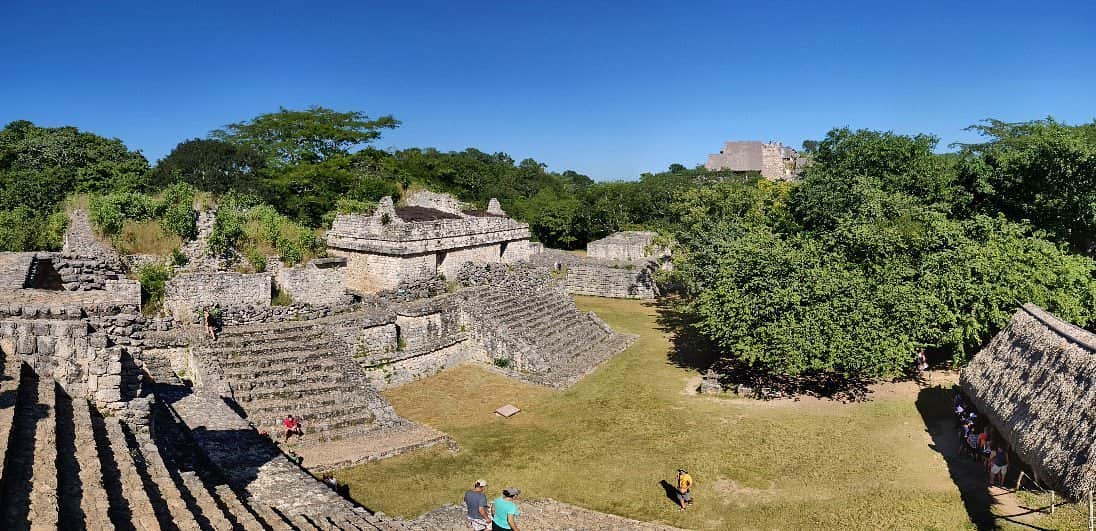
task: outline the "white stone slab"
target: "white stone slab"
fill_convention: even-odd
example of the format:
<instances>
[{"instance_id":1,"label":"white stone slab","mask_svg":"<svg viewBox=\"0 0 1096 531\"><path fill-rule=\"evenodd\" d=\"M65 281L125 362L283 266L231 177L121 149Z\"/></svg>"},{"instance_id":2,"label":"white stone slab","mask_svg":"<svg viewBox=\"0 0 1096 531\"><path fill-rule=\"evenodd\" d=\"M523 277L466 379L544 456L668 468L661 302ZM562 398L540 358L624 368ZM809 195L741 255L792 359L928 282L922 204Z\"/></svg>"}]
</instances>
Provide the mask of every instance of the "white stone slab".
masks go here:
<instances>
[{"instance_id":1,"label":"white stone slab","mask_svg":"<svg viewBox=\"0 0 1096 531\"><path fill-rule=\"evenodd\" d=\"M499 415L507 418L511 417L521 411L520 409L510 404L507 404L495 410L495 413Z\"/></svg>"}]
</instances>

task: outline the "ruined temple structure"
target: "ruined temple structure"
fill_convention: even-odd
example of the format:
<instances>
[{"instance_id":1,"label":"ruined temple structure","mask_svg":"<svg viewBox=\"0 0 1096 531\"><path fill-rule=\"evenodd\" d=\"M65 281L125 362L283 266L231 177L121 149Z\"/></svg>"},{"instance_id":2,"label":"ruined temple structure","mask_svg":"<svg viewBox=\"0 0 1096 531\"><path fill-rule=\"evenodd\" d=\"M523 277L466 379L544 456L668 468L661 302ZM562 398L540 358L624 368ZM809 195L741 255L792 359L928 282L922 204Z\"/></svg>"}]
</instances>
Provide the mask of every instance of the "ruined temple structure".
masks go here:
<instances>
[{"instance_id":1,"label":"ruined temple structure","mask_svg":"<svg viewBox=\"0 0 1096 531\"><path fill-rule=\"evenodd\" d=\"M371 214L350 214L337 216L327 236L329 254L347 258L347 286L365 293L398 288L401 283L412 283L433 278L439 274L450 279L463 263L512 263L527 259L532 251L529 241L529 227L508 217L494 198L485 211L470 210L450 196L422 191L407 198L406 206L396 208L390 198L383 198Z\"/></svg>"},{"instance_id":2,"label":"ruined temple structure","mask_svg":"<svg viewBox=\"0 0 1096 531\"><path fill-rule=\"evenodd\" d=\"M571 294L617 298L652 299L660 295L654 275L658 270L669 266L669 251L653 243L657 233L638 231L622 231L588 243L586 257L560 250L548 249L533 256L531 260L538 265L550 267L562 275L566 291Z\"/></svg>"},{"instance_id":3,"label":"ruined temple structure","mask_svg":"<svg viewBox=\"0 0 1096 531\"><path fill-rule=\"evenodd\" d=\"M268 272L244 273L220 270L179 270L165 285L164 313L152 317L142 313L140 285L123 269L137 260L112 254L77 212L62 253L0 253L0 529L437 529L452 529L445 516L406 521L372 512L339 495L308 473L338 469L439 444L458 449L445 434L399 417L380 391L468 362L525 381L556 388L569 387L636 339L612 330L594 314L580 311L548 268L528 264L528 227L509 219L493 200L486 213L461 210L447 197L421 193L403 210L383 201L375 214L343 221L342 228L364 219L380 227L364 239L334 231L331 239L348 247L388 250L392 255L342 249L345 254L288 268L276 262ZM453 292L422 298L350 292L346 285L374 277L390 282L434 273L415 268L427 258L457 283ZM550 502L541 509L545 528L566 527L577 512ZM303 420L304 435L283 443L279 421L290 413ZM219 337L207 336L200 311L215 311ZM581 522L615 522L612 517L586 511ZM291 295L292 302L271 303L275 291ZM290 449L305 458L303 467L287 458ZM369 269L377 264L393 266L388 272Z\"/></svg>"},{"instance_id":4,"label":"ruined temple structure","mask_svg":"<svg viewBox=\"0 0 1096 531\"><path fill-rule=\"evenodd\" d=\"M726 141L719 153L709 155L705 166L708 170L752 171L760 172L763 177L770 180L792 180L797 179L806 162L796 150L778 142L742 141Z\"/></svg>"}]
</instances>

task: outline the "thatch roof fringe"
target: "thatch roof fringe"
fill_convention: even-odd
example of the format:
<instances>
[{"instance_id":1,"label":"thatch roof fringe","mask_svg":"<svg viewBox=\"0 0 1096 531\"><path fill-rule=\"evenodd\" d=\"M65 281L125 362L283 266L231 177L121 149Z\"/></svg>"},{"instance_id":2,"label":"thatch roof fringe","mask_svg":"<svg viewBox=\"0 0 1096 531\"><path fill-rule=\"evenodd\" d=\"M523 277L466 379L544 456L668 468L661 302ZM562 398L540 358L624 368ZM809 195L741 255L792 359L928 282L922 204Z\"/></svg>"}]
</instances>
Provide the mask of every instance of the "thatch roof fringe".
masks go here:
<instances>
[{"instance_id":1,"label":"thatch roof fringe","mask_svg":"<svg viewBox=\"0 0 1096 531\"><path fill-rule=\"evenodd\" d=\"M1063 321L1032 304L1027 304L1015 314L1007 327L976 355L962 373L960 384L974 404L1009 443L1017 455L1037 473L1040 481L1078 500L1096 487L1096 388L1096 335Z\"/></svg>"}]
</instances>

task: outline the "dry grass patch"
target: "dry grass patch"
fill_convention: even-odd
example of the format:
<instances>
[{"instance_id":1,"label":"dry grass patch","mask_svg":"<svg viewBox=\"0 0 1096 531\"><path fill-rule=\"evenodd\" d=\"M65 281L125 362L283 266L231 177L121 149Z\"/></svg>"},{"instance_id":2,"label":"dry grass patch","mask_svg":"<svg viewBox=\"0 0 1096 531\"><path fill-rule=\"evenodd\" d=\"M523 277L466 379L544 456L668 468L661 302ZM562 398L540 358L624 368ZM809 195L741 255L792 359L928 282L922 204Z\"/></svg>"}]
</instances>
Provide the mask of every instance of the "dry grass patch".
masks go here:
<instances>
[{"instance_id":1,"label":"dry grass patch","mask_svg":"<svg viewBox=\"0 0 1096 531\"><path fill-rule=\"evenodd\" d=\"M152 254L162 256L169 256L173 249L181 248L183 242L179 236L165 232L157 220L151 220L139 221L127 220L119 233L112 238L112 242L116 250L121 254Z\"/></svg>"},{"instance_id":2,"label":"dry grass patch","mask_svg":"<svg viewBox=\"0 0 1096 531\"><path fill-rule=\"evenodd\" d=\"M445 503L456 503L470 483L481 476L490 480L492 497L505 485L520 485L530 498L546 497L631 518L699 529L859 529L908 528L962 529L972 527L943 459L932 449L913 395L898 393L865 403L844 404L826 401L758 407L756 402L689 396L681 391L695 372L669 363L670 341L657 323L655 306L645 302L579 297L580 308L592 310L618 330L641 335L637 343L567 391L555 391L519 383L477 367L463 367L385 393L401 415L449 433L462 448L458 454L436 448L343 471L338 477L351 484L353 497L372 509L411 518ZM688 468L697 482L695 506L683 514L667 499L659 481L672 479L677 467ZM507 421L491 411L508 402L524 410ZM949 416L946 403L935 414Z\"/></svg>"}]
</instances>

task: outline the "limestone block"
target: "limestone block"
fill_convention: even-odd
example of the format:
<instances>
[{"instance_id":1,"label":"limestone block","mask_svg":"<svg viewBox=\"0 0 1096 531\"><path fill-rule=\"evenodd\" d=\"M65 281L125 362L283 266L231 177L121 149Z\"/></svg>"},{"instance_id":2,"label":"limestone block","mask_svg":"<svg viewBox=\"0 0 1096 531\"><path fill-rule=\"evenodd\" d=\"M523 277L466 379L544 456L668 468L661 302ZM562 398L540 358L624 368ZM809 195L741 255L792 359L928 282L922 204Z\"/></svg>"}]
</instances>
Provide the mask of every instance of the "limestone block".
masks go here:
<instances>
[{"instance_id":1,"label":"limestone block","mask_svg":"<svg viewBox=\"0 0 1096 531\"><path fill-rule=\"evenodd\" d=\"M29 355L34 353L37 345L37 342L34 336L29 334L19 335L17 347L18 353L21 355Z\"/></svg>"},{"instance_id":2,"label":"limestone block","mask_svg":"<svg viewBox=\"0 0 1096 531\"><path fill-rule=\"evenodd\" d=\"M54 352L54 348L55 338L51 336L37 336L37 353L44 355L52 355Z\"/></svg>"}]
</instances>

